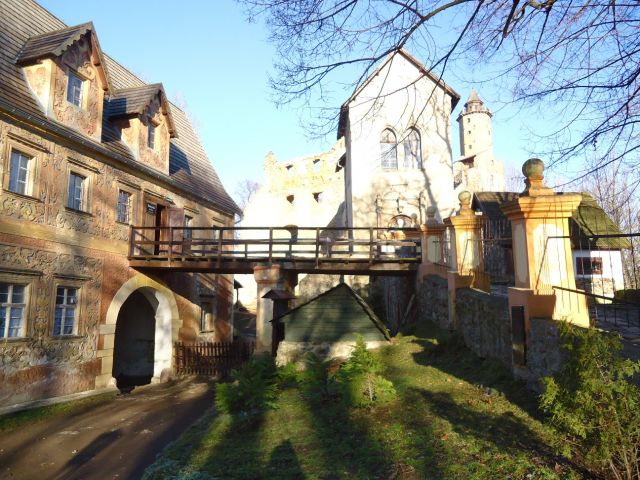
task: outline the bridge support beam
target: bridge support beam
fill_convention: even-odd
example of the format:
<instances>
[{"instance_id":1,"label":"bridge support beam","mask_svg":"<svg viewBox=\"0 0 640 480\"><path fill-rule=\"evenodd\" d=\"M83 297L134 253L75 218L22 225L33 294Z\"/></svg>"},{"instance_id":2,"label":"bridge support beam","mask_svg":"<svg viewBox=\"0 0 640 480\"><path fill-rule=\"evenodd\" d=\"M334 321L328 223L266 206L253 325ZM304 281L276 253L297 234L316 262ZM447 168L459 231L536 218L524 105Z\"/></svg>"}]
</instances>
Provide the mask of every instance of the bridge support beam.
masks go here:
<instances>
[{"instance_id":1,"label":"bridge support beam","mask_svg":"<svg viewBox=\"0 0 640 480\"><path fill-rule=\"evenodd\" d=\"M270 299L261 298L272 289L285 290L293 293L294 289L297 284L297 273L283 270L280 265L259 265L254 267L254 275L257 285L256 326L256 352L271 352L272 342L272 326L271 321L273 318L273 301Z\"/></svg>"}]
</instances>

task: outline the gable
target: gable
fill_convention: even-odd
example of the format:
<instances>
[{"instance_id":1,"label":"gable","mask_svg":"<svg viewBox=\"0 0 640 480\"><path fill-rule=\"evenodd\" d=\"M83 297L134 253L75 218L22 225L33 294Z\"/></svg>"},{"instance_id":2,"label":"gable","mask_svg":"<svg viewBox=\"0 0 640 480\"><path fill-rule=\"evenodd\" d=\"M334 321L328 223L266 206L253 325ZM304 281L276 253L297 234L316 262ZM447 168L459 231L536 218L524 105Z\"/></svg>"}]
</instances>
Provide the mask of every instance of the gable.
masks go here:
<instances>
[{"instance_id":1,"label":"gable","mask_svg":"<svg viewBox=\"0 0 640 480\"><path fill-rule=\"evenodd\" d=\"M389 338L388 332L382 321L375 314L361 297L360 297L346 284L339 285L286 313L274 321L282 322L285 326L285 340L295 342L324 342L355 341L358 335L362 335L365 341L381 341Z\"/></svg>"}]
</instances>

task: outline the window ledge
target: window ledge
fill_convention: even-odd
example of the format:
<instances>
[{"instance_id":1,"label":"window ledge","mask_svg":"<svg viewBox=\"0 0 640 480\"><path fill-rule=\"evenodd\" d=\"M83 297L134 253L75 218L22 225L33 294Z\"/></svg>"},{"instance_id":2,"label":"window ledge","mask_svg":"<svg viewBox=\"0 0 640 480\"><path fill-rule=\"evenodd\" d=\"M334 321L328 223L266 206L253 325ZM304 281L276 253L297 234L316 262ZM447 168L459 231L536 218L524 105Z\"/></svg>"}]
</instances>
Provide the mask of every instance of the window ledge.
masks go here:
<instances>
[{"instance_id":1,"label":"window ledge","mask_svg":"<svg viewBox=\"0 0 640 480\"><path fill-rule=\"evenodd\" d=\"M65 206L65 210L69 212L85 216L92 217L93 217L93 214L89 212L84 211L75 209L67 206Z\"/></svg>"},{"instance_id":2,"label":"window ledge","mask_svg":"<svg viewBox=\"0 0 640 480\"><path fill-rule=\"evenodd\" d=\"M26 343L31 341L33 339L30 337L2 337L4 338L0 338L0 343L19 343L23 342Z\"/></svg>"},{"instance_id":3,"label":"window ledge","mask_svg":"<svg viewBox=\"0 0 640 480\"><path fill-rule=\"evenodd\" d=\"M131 227L132 224L131 223L123 222L116 220L116 224L124 226L128 227L127 228Z\"/></svg>"},{"instance_id":4,"label":"window ledge","mask_svg":"<svg viewBox=\"0 0 640 480\"><path fill-rule=\"evenodd\" d=\"M31 195L23 194L16 192L12 191L7 188L3 190L4 192L16 197L32 201L38 203L42 203L44 202L40 199Z\"/></svg>"},{"instance_id":5,"label":"window ledge","mask_svg":"<svg viewBox=\"0 0 640 480\"><path fill-rule=\"evenodd\" d=\"M54 340L58 340L62 341L69 340L79 340L86 339L86 336L80 335L51 335L51 339Z\"/></svg>"}]
</instances>

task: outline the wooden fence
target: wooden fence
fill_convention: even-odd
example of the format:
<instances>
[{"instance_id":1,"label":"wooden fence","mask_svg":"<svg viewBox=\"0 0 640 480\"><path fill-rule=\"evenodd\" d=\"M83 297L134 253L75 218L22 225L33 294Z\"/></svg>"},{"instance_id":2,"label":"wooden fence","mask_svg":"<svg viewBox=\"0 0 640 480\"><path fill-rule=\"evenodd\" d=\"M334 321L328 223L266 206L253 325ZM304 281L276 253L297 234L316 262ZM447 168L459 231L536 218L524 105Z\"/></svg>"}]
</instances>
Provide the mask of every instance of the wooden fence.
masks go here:
<instances>
[{"instance_id":1,"label":"wooden fence","mask_svg":"<svg viewBox=\"0 0 640 480\"><path fill-rule=\"evenodd\" d=\"M249 358L253 353L255 346L253 342L241 341L234 342L207 342L191 344L187 344L183 342L175 342L175 357L176 373L181 374L192 374L218 376L225 376L229 375L232 369L236 368Z\"/></svg>"}]
</instances>

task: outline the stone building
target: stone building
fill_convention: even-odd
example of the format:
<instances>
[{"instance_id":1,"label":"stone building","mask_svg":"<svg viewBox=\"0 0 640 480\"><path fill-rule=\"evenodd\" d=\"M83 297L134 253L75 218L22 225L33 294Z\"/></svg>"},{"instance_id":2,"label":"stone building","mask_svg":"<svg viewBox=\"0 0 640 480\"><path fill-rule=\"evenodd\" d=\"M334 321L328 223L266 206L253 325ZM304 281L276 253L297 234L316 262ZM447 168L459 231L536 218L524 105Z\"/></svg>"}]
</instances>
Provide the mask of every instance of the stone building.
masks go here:
<instances>
[{"instance_id":1,"label":"stone building","mask_svg":"<svg viewBox=\"0 0 640 480\"><path fill-rule=\"evenodd\" d=\"M69 27L31 0L0 0L0 356L0 407L101 388L117 381L138 384L166 377L171 371L173 341L201 338L229 339L232 334L231 311L233 280L230 276L179 273L168 276L148 276L128 267L130 226L230 226L238 209L221 184L185 113L169 102L161 84L147 84L102 52L93 23Z\"/></svg>"},{"instance_id":2,"label":"stone building","mask_svg":"<svg viewBox=\"0 0 640 480\"><path fill-rule=\"evenodd\" d=\"M388 57L341 107L337 136L338 144L325 155L328 175L315 176L310 183L306 168L297 165L311 162L316 156L304 157L300 160L276 164L268 157L265 168L266 184L247 206L242 226L264 226L269 219L271 225L374 227L382 229L414 226L426 223L428 207L435 207L439 218L449 218L457 205L457 193L462 190L480 191L504 188L504 168L493 156L491 129L491 114L473 90L459 118L462 159L454 163L452 151L451 116L461 96L404 49ZM338 276L314 276L299 279L299 295L308 299L335 285ZM255 288L246 288L242 294L242 302L251 306L255 301ZM311 200L317 191L332 193L321 206ZM366 285L368 278L347 279L351 285ZM240 281L248 284L253 280L248 276ZM404 307L391 308L401 315ZM342 182L342 191L338 192L338 182ZM369 233L364 231L360 233L368 238ZM273 181L274 174L281 180Z\"/></svg>"}]
</instances>

